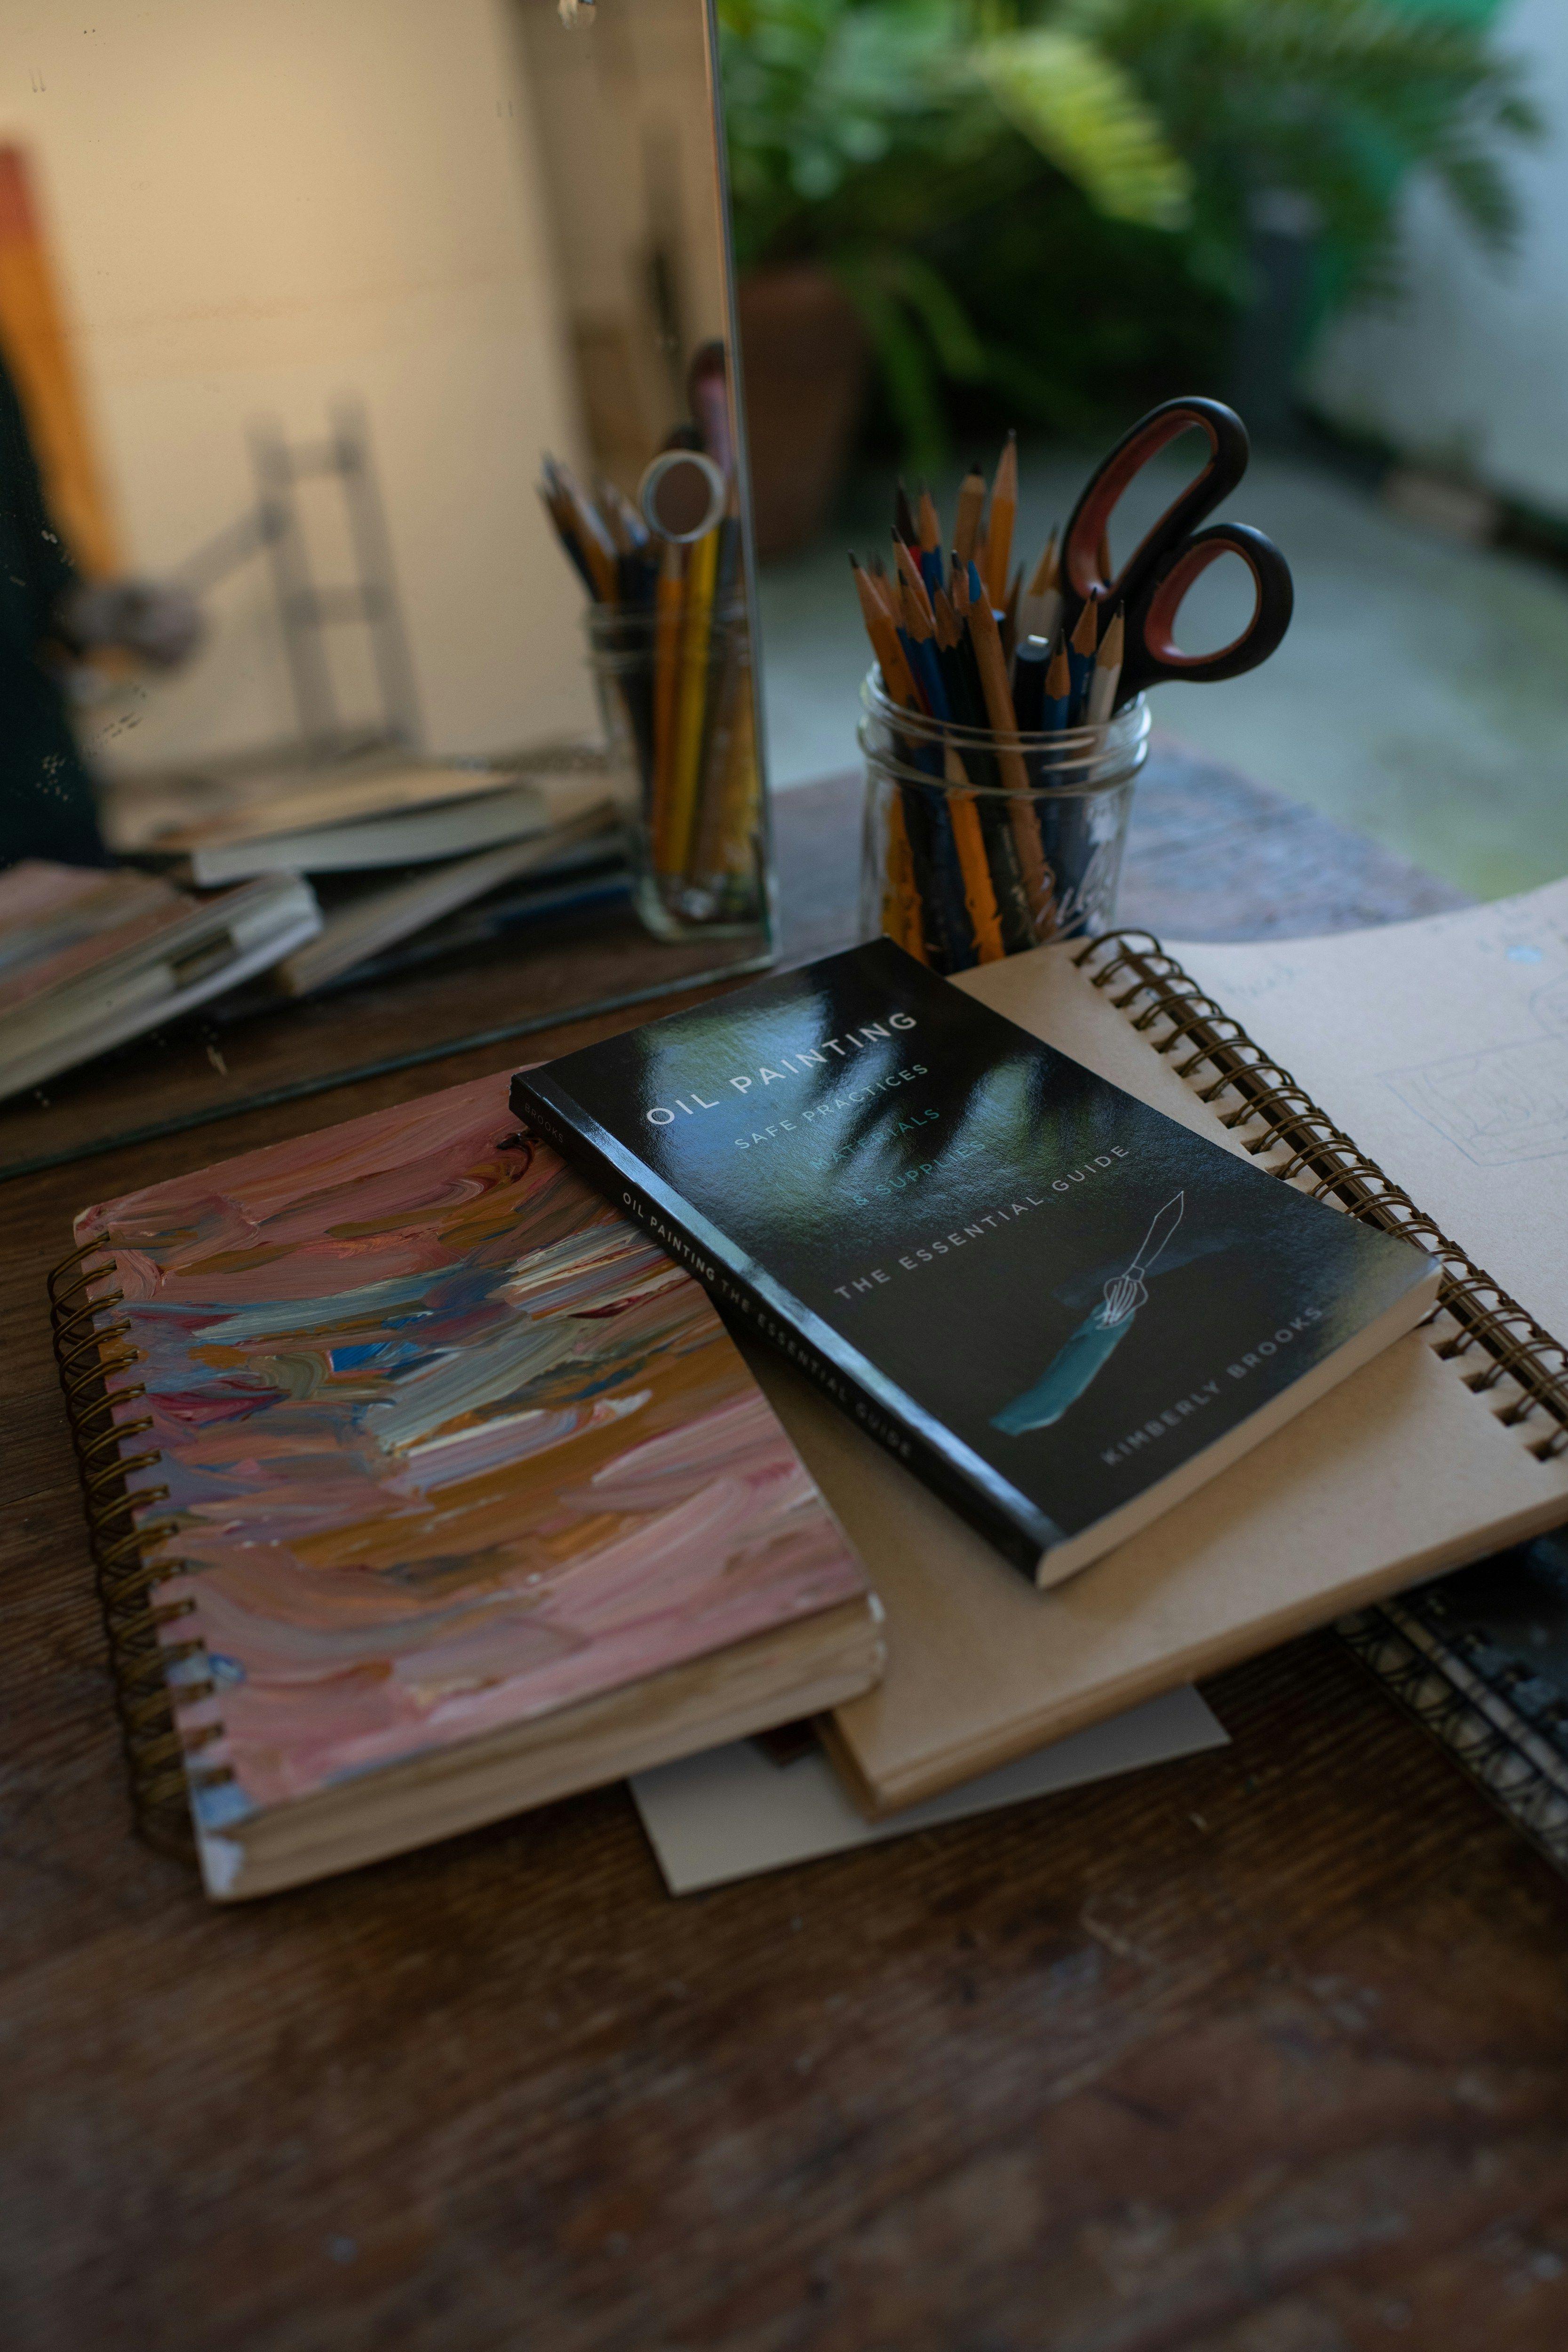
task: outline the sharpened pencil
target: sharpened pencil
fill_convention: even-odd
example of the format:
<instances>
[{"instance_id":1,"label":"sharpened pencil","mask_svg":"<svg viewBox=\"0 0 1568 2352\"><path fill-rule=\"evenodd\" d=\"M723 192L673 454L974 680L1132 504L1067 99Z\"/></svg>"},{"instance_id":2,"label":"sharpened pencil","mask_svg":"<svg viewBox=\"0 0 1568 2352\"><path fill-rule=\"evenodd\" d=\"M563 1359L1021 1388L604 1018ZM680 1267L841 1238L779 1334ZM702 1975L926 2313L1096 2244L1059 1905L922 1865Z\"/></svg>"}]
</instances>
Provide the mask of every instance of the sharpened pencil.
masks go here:
<instances>
[{"instance_id":1,"label":"sharpened pencil","mask_svg":"<svg viewBox=\"0 0 1568 2352\"><path fill-rule=\"evenodd\" d=\"M916 517L905 485L900 478L896 486L894 527L895 535L912 549L919 545L919 537Z\"/></svg>"},{"instance_id":2,"label":"sharpened pencil","mask_svg":"<svg viewBox=\"0 0 1568 2352\"><path fill-rule=\"evenodd\" d=\"M986 541L984 576L987 595L994 610L1001 610L1005 604L1018 496L1018 473L1016 433L1010 433L999 461L991 496Z\"/></svg>"},{"instance_id":3,"label":"sharpened pencil","mask_svg":"<svg viewBox=\"0 0 1568 2352\"><path fill-rule=\"evenodd\" d=\"M849 561L867 630L881 673L884 688L892 701L918 710L922 705L906 656L898 636L895 623L877 593L870 579L851 555Z\"/></svg>"},{"instance_id":4,"label":"sharpened pencil","mask_svg":"<svg viewBox=\"0 0 1568 2352\"><path fill-rule=\"evenodd\" d=\"M1098 651L1094 676L1090 685L1087 712L1087 724L1104 725L1113 714L1124 653L1125 630L1122 610L1119 605L1112 614Z\"/></svg>"},{"instance_id":5,"label":"sharpened pencil","mask_svg":"<svg viewBox=\"0 0 1568 2352\"><path fill-rule=\"evenodd\" d=\"M1043 728L1046 732L1062 731L1068 726L1072 698L1072 680L1069 658L1065 642L1058 640L1047 673Z\"/></svg>"},{"instance_id":6,"label":"sharpened pencil","mask_svg":"<svg viewBox=\"0 0 1568 2352\"><path fill-rule=\"evenodd\" d=\"M904 541L895 537L894 549L898 570L903 585L913 597L929 625L931 618L930 594L917 557Z\"/></svg>"},{"instance_id":7,"label":"sharpened pencil","mask_svg":"<svg viewBox=\"0 0 1568 2352\"><path fill-rule=\"evenodd\" d=\"M1068 651L1071 679L1072 723L1081 723L1094 671L1099 637L1099 613L1096 601L1091 597L1085 601L1068 641Z\"/></svg>"},{"instance_id":8,"label":"sharpened pencil","mask_svg":"<svg viewBox=\"0 0 1568 2352\"><path fill-rule=\"evenodd\" d=\"M1046 547L1020 602L1017 625L1021 635L1043 637L1048 643L1053 640L1061 619L1062 601L1058 547L1059 535L1054 527Z\"/></svg>"},{"instance_id":9,"label":"sharpened pencil","mask_svg":"<svg viewBox=\"0 0 1568 2352\"><path fill-rule=\"evenodd\" d=\"M959 493L953 539L953 551L965 565L973 558L985 498L985 484L983 473L977 465L973 467L962 484Z\"/></svg>"}]
</instances>

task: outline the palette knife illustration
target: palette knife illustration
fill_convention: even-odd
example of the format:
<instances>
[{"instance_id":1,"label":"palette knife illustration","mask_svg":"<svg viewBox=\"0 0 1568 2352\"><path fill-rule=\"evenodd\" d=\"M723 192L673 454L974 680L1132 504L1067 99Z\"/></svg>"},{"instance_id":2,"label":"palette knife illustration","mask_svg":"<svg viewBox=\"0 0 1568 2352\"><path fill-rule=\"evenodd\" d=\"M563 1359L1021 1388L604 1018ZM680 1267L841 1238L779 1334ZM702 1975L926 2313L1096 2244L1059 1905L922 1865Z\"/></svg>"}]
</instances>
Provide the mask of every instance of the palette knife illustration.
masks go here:
<instances>
[{"instance_id":1,"label":"palette knife illustration","mask_svg":"<svg viewBox=\"0 0 1568 2352\"><path fill-rule=\"evenodd\" d=\"M1082 1397L1126 1334L1147 1298L1146 1279L1183 1219L1185 1191L1179 1192L1157 1212L1131 1265L1106 1282L1102 1299L1065 1342L1039 1381L994 1417L991 1425L1007 1435L1016 1436L1054 1424Z\"/></svg>"}]
</instances>

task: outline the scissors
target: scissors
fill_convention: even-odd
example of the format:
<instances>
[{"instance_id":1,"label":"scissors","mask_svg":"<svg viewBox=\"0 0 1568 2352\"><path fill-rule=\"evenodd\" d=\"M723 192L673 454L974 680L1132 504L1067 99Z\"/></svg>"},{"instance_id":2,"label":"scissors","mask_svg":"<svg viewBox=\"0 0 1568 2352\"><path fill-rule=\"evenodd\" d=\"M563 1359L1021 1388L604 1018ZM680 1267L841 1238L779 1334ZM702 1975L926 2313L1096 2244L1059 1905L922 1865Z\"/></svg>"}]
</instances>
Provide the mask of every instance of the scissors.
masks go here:
<instances>
[{"instance_id":1,"label":"scissors","mask_svg":"<svg viewBox=\"0 0 1568 2352\"><path fill-rule=\"evenodd\" d=\"M1279 646L1292 617L1293 588L1288 563L1275 544L1258 530L1230 520L1195 529L1241 481L1249 459L1249 440L1239 416L1219 402L1195 396L1170 400L1149 412L1108 455L1083 490L1067 527L1060 561L1068 628L1090 597L1122 606L1127 646L1117 691L1118 709L1145 688L1173 677L1203 682L1232 678L1258 666ZM1165 510L1110 583L1100 577L1099 556L1110 517L1126 489L1149 461L1180 435L1195 427L1205 434L1210 451L1204 467ZM1207 655L1188 655L1175 643L1175 624L1187 592L1207 567L1226 554L1238 555L1252 573L1256 605L1247 625L1232 642Z\"/></svg>"}]
</instances>

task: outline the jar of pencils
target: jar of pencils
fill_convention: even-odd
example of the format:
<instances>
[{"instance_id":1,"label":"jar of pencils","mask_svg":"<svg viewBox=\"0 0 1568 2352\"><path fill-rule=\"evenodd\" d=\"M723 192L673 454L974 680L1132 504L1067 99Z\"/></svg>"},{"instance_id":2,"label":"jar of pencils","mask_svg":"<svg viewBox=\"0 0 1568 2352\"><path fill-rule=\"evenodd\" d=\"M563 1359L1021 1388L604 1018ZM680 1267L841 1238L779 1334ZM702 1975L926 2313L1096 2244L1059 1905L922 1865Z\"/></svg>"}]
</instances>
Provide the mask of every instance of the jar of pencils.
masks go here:
<instances>
[{"instance_id":1,"label":"jar of pencils","mask_svg":"<svg viewBox=\"0 0 1568 2352\"><path fill-rule=\"evenodd\" d=\"M586 614L590 653L616 793L627 812L635 906L652 934L671 941L744 934L763 929L767 901L767 851L755 734L751 646L745 606L738 602L721 608L678 594L650 604L594 605Z\"/></svg>"},{"instance_id":2,"label":"jar of pencils","mask_svg":"<svg viewBox=\"0 0 1568 2352\"><path fill-rule=\"evenodd\" d=\"M1102 723L1041 733L967 728L890 700L875 667L864 682L859 735L867 772L861 913L864 934L886 933L940 973L952 973L1051 941L1100 929L1111 923L1135 779L1146 758L1151 719L1142 695Z\"/></svg>"}]
</instances>

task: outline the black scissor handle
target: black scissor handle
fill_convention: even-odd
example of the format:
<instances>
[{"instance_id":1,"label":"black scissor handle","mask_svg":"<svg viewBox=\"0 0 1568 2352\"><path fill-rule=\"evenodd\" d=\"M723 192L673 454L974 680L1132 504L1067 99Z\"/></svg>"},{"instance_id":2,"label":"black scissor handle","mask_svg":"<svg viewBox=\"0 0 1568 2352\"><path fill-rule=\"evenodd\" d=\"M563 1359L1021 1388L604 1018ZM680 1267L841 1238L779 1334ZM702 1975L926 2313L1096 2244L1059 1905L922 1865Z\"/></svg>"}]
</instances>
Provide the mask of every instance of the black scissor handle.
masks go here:
<instances>
[{"instance_id":1,"label":"black scissor handle","mask_svg":"<svg viewBox=\"0 0 1568 2352\"><path fill-rule=\"evenodd\" d=\"M1114 446L1086 485L1067 527L1060 562L1069 614L1092 595L1131 604L1170 554L1239 483L1247 465L1250 444L1242 420L1225 404L1197 395L1171 400L1152 409ZM1112 583L1100 577L1098 552L1113 511L1129 485L1149 461L1179 436L1194 428L1203 431L1210 448L1205 466L1147 533Z\"/></svg>"},{"instance_id":2,"label":"black scissor handle","mask_svg":"<svg viewBox=\"0 0 1568 2352\"><path fill-rule=\"evenodd\" d=\"M1293 583L1288 564L1278 547L1263 532L1244 524L1223 521L1184 541L1150 583L1141 602L1126 609L1128 641L1118 688L1118 707L1144 688L1172 677L1206 683L1234 677L1255 668L1275 651L1286 633L1293 613ZM1251 572L1255 591L1255 608L1244 630L1227 645L1205 655L1187 655L1176 645L1174 632L1182 604L1194 583L1209 566L1227 554L1238 555Z\"/></svg>"}]
</instances>

